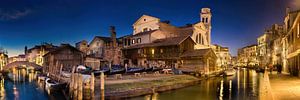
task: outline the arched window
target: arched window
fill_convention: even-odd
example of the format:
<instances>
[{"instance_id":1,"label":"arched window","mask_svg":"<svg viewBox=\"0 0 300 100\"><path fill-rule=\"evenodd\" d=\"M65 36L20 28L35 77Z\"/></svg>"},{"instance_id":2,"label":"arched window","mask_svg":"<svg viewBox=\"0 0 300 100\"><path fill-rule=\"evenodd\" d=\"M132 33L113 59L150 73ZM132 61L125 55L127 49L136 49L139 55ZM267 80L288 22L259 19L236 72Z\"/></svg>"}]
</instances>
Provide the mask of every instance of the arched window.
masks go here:
<instances>
[{"instance_id":1,"label":"arched window","mask_svg":"<svg viewBox=\"0 0 300 100\"><path fill-rule=\"evenodd\" d=\"M202 39L202 36L200 32L199 35L199 39L198 43L201 44L203 43L201 43Z\"/></svg>"},{"instance_id":2,"label":"arched window","mask_svg":"<svg viewBox=\"0 0 300 100\"><path fill-rule=\"evenodd\" d=\"M144 32L148 31L148 28L144 28L143 31Z\"/></svg>"},{"instance_id":3,"label":"arched window","mask_svg":"<svg viewBox=\"0 0 300 100\"><path fill-rule=\"evenodd\" d=\"M202 42L201 40L202 43L200 43L204 45L204 40L202 36L201 38Z\"/></svg>"},{"instance_id":4,"label":"arched window","mask_svg":"<svg viewBox=\"0 0 300 100\"><path fill-rule=\"evenodd\" d=\"M208 23L208 18L206 18L205 22Z\"/></svg>"},{"instance_id":5,"label":"arched window","mask_svg":"<svg viewBox=\"0 0 300 100\"><path fill-rule=\"evenodd\" d=\"M196 43L200 42L199 41L199 37L198 36L200 35L196 35Z\"/></svg>"}]
</instances>

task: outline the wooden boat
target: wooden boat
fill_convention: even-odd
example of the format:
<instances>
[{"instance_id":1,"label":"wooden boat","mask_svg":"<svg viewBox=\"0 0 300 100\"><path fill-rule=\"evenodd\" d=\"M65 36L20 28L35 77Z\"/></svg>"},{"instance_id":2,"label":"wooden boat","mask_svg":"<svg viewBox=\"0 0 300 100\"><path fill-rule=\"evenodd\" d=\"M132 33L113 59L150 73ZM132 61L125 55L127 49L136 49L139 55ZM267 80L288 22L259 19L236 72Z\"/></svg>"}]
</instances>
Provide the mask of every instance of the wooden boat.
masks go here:
<instances>
[{"instance_id":1,"label":"wooden boat","mask_svg":"<svg viewBox=\"0 0 300 100\"><path fill-rule=\"evenodd\" d=\"M55 81L50 79L51 78L47 78L45 82L45 90L46 90L48 94L53 94L51 93L56 92L64 88L65 85L66 87L66 84L61 84Z\"/></svg>"},{"instance_id":2,"label":"wooden boat","mask_svg":"<svg viewBox=\"0 0 300 100\"><path fill-rule=\"evenodd\" d=\"M227 76L231 76L235 74L237 72L233 69L228 69L224 71L224 74Z\"/></svg>"},{"instance_id":3,"label":"wooden boat","mask_svg":"<svg viewBox=\"0 0 300 100\"><path fill-rule=\"evenodd\" d=\"M153 70L153 67L149 67L151 68L145 68L145 72L149 72Z\"/></svg>"},{"instance_id":4,"label":"wooden boat","mask_svg":"<svg viewBox=\"0 0 300 100\"><path fill-rule=\"evenodd\" d=\"M139 73L145 71L145 68L128 68L126 72L127 73Z\"/></svg>"},{"instance_id":5,"label":"wooden boat","mask_svg":"<svg viewBox=\"0 0 300 100\"><path fill-rule=\"evenodd\" d=\"M93 72L95 76L100 76L102 71L103 72L105 73L103 74L109 74L110 70L108 69L104 69L100 70L94 70Z\"/></svg>"},{"instance_id":6,"label":"wooden boat","mask_svg":"<svg viewBox=\"0 0 300 100\"><path fill-rule=\"evenodd\" d=\"M61 74L63 77L70 78L71 77L71 73L63 71L62 70Z\"/></svg>"},{"instance_id":7,"label":"wooden boat","mask_svg":"<svg viewBox=\"0 0 300 100\"><path fill-rule=\"evenodd\" d=\"M153 67L153 70L152 71L154 72L163 70L163 68Z\"/></svg>"},{"instance_id":8,"label":"wooden boat","mask_svg":"<svg viewBox=\"0 0 300 100\"><path fill-rule=\"evenodd\" d=\"M119 69L114 69L110 70L111 71L107 74L111 75L116 74L121 74L126 72L127 71L123 68Z\"/></svg>"}]
</instances>

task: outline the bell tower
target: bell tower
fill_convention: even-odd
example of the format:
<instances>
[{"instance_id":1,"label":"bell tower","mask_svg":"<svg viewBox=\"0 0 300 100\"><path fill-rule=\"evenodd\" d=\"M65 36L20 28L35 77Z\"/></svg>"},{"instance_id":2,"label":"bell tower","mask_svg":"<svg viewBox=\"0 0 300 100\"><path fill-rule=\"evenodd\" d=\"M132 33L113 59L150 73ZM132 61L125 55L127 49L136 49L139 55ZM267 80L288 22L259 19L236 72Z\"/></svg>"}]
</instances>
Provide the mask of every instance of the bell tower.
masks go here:
<instances>
[{"instance_id":1,"label":"bell tower","mask_svg":"<svg viewBox=\"0 0 300 100\"><path fill-rule=\"evenodd\" d=\"M208 45L212 44L211 43L211 18L212 16L210 8L202 8L200 14L200 20L203 24L204 23L205 26L207 30L206 34L208 42Z\"/></svg>"}]
</instances>

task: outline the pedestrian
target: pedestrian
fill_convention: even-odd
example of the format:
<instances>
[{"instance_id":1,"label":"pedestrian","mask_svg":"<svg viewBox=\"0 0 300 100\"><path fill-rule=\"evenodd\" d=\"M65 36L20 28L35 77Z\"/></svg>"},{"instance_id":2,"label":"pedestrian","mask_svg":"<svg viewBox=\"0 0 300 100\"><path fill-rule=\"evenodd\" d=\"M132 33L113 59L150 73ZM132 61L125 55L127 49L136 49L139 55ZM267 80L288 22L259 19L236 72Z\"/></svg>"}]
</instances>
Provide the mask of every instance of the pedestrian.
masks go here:
<instances>
[{"instance_id":1,"label":"pedestrian","mask_svg":"<svg viewBox=\"0 0 300 100\"><path fill-rule=\"evenodd\" d=\"M282 65L281 64L277 65L279 66L279 72L281 75L282 71Z\"/></svg>"},{"instance_id":2,"label":"pedestrian","mask_svg":"<svg viewBox=\"0 0 300 100\"><path fill-rule=\"evenodd\" d=\"M277 74L280 74L280 71L279 64L276 64Z\"/></svg>"},{"instance_id":3,"label":"pedestrian","mask_svg":"<svg viewBox=\"0 0 300 100\"><path fill-rule=\"evenodd\" d=\"M270 74L272 74L273 68L274 67L270 64L269 63L269 68Z\"/></svg>"}]
</instances>

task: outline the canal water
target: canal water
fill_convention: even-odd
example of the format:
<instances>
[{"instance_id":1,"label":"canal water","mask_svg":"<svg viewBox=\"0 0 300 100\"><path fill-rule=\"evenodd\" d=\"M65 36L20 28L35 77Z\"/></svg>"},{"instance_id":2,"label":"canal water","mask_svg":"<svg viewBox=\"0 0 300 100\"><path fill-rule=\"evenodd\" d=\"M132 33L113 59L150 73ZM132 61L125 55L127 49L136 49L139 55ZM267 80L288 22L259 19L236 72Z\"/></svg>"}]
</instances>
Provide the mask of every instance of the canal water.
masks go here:
<instances>
[{"instance_id":1,"label":"canal water","mask_svg":"<svg viewBox=\"0 0 300 100\"><path fill-rule=\"evenodd\" d=\"M23 76L22 81L14 81L8 78L2 79L0 82L0 100L65 100L65 99L62 93L58 93L49 95L48 94L44 88L45 84L44 82L39 82L39 83L35 80L34 79L34 75L30 74L27 74L25 78Z\"/></svg>"},{"instance_id":2,"label":"canal water","mask_svg":"<svg viewBox=\"0 0 300 100\"><path fill-rule=\"evenodd\" d=\"M235 76L219 77L211 78L207 80L203 80L200 84L176 90L159 93L134 98L130 98L130 100L258 100L259 98L259 88L260 80L263 76L263 74L261 73L256 73L255 70L243 69L239 69L241 70L237 70Z\"/></svg>"}]
</instances>

